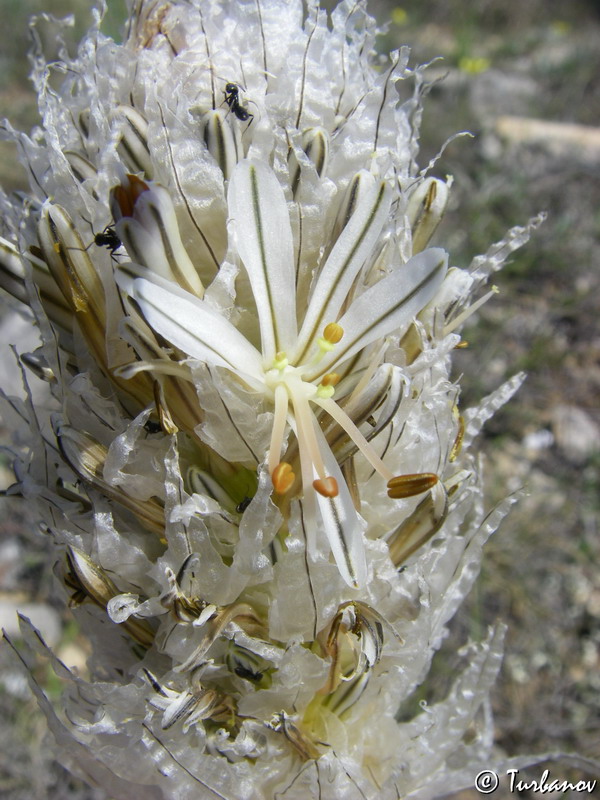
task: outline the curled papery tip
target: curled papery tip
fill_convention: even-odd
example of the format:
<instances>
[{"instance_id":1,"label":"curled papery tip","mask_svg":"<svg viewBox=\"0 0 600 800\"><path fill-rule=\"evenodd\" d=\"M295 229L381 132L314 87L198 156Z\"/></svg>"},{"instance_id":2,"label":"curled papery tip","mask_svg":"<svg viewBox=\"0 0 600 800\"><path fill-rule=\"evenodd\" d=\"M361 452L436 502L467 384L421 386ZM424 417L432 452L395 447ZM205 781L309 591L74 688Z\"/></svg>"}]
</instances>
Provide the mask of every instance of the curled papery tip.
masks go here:
<instances>
[{"instance_id":1,"label":"curled papery tip","mask_svg":"<svg viewBox=\"0 0 600 800\"><path fill-rule=\"evenodd\" d=\"M432 488L437 484L439 479L437 475L433 473L416 473L397 476L388 481L387 486L389 498L396 499L406 498L420 494Z\"/></svg>"},{"instance_id":2,"label":"curled papery tip","mask_svg":"<svg viewBox=\"0 0 600 800\"><path fill-rule=\"evenodd\" d=\"M295 475L290 464L286 462L280 462L273 471L271 476L275 492L279 494L285 494L291 487L295 480Z\"/></svg>"},{"instance_id":3,"label":"curled papery tip","mask_svg":"<svg viewBox=\"0 0 600 800\"><path fill-rule=\"evenodd\" d=\"M324 497L331 498L338 496L339 492L337 481L333 476L327 476L327 477L313 481L313 488Z\"/></svg>"}]
</instances>

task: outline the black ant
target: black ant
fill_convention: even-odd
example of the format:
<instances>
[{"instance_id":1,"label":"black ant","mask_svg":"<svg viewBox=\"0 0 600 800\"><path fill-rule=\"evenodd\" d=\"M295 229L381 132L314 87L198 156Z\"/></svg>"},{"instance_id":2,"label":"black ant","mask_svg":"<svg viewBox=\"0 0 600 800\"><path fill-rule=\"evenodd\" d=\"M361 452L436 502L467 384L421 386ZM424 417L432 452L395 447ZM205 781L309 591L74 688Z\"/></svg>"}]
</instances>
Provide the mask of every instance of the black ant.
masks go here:
<instances>
[{"instance_id":1,"label":"black ant","mask_svg":"<svg viewBox=\"0 0 600 800\"><path fill-rule=\"evenodd\" d=\"M115 253L123 244L112 226L108 225L103 232L95 234L93 244L99 247L105 247L109 249L111 257L114 259Z\"/></svg>"},{"instance_id":2,"label":"black ant","mask_svg":"<svg viewBox=\"0 0 600 800\"><path fill-rule=\"evenodd\" d=\"M162 426L157 422L149 418L144 425L144 428L147 432L152 434L160 432L162 430Z\"/></svg>"},{"instance_id":3,"label":"black ant","mask_svg":"<svg viewBox=\"0 0 600 800\"><path fill-rule=\"evenodd\" d=\"M87 252L92 245L109 248L111 259L117 261L115 254L118 249L122 246L122 242L113 227L109 223L102 232L95 234L92 242L87 247L83 248L83 252ZM91 223L88 219L84 217L87 223L92 227ZM81 249L79 248L67 248L70 249Z\"/></svg>"},{"instance_id":4,"label":"black ant","mask_svg":"<svg viewBox=\"0 0 600 800\"><path fill-rule=\"evenodd\" d=\"M225 87L224 93L225 102L237 119L243 122L249 121L249 126L255 116L249 112L248 109L241 104L239 98L240 87L236 83L228 82Z\"/></svg>"},{"instance_id":5,"label":"black ant","mask_svg":"<svg viewBox=\"0 0 600 800\"><path fill-rule=\"evenodd\" d=\"M255 671L251 670L244 666L240 665L234 668L235 674L242 678L252 682L257 683L261 681L263 677L263 673L259 671Z\"/></svg>"}]
</instances>

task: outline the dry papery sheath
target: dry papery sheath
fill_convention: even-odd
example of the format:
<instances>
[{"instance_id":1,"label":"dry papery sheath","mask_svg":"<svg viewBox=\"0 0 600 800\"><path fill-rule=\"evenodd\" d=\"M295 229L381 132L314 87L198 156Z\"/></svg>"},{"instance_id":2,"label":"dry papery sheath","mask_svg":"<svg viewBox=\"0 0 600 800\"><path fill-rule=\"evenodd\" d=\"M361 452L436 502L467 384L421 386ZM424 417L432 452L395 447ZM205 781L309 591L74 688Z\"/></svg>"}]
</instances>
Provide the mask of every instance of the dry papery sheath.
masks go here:
<instances>
[{"instance_id":1,"label":"dry papery sheath","mask_svg":"<svg viewBox=\"0 0 600 800\"><path fill-rule=\"evenodd\" d=\"M4 125L3 137L16 141L31 184L29 195L2 196L1 282L39 328L42 345L19 356L24 374L47 382L47 402L3 397L4 418L15 431L13 493L23 497L56 550L56 575L92 650L86 680L60 663L25 619L19 657L30 667L46 659L65 683L62 706L54 709L32 676L32 687L55 735L60 761L113 798L262 800L432 798L471 785L479 769L522 762L495 760L488 697L500 664L502 628L467 647L447 698L429 705L415 703L451 619L478 575L483 544L507 512L512 499L485 510L474 442L483 424L521 385L519 374L474 408L461 408L459 385L449 376L463 321L492 294L483 285L538 222L514 230L466 269L451 267L445 250L429 244L448 201L451 181L434 177L435 161L420 172L416 159L426 75L404 48L383 59L375 55L376 27L363 2L342 2L329 14L310 1L135 0L122 45L101 34L102 3L76 57L47 65L38 42L32 56L42 122L29 136Z\"/></svg>"}]
</instances>

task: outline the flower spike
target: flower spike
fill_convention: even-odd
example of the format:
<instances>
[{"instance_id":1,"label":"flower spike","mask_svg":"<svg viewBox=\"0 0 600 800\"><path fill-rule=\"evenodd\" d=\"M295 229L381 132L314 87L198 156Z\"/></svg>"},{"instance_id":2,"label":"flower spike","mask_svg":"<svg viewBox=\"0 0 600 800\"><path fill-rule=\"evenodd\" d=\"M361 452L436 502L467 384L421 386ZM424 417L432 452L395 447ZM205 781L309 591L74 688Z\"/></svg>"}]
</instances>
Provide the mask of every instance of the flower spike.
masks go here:
<instances>
[{"instance_id":1,"label":"flower spike","mask_svg":"<svg viewBox=\"0 0 600 800\"><path fill-rule=\"evenodd\" d=\"M337 545L347 537L348 524L341 526L336 509L325 502L338 498L345 481L336 464L337 475L326 467L326 462L336 462L325 439L320 435L311 404L317 405L334 419L387 482L394 476L348 415L332 398L339 375L333 369L372 343L407 324L439 287L447 269L447 255L440 249L427 250L355 299L339 322L327 322L315 343L308 342L304 349L294 341L296 335L295 303L289 301L294 280L289 217L283 193L274 174L264 165L243 160L234 170L229 189L232 238L247 271L257 308L262 346L262 358L231 324L213 312L210 306L180 290L176 294L150 275L137 278L130 267L121 268L123 288L130 293L152 328L186 355L228 369L273 403L274 410L268 464L275 493L286 494L296 482L293 467L280 459L288 415L298 442L304 495L314 493L337 564L351 585L355 585L357 572L343 564L347 560L346 549ZM368 253L367 243L372 243L382 226L389 209L389 188L383 183L372 191L351 219L323 269L306 313L303 332L343 302L342 286L349 290ZM351 534L357 563L364 563L364 548L359 535ZM344 502L344 514L348 522L358 514ZM288 353L304 353L307 361L289 359Z\"/></svg>"}]
</instances>

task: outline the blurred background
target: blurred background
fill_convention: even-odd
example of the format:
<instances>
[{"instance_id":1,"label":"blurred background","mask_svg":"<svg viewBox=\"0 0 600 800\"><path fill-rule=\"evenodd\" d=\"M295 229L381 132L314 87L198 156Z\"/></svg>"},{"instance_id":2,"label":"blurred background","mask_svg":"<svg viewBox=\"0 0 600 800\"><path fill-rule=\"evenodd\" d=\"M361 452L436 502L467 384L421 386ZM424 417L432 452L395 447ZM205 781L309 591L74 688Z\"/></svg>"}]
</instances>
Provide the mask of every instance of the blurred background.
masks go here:
<instances>
[{"instance_id":1,"label":"blurred background","mask_svg":"<svg viewBox=\"0 0 600 800\"><path fill-rule=\"evenodd\" d=\"M600 4L596 0L410 0L399 6L381 1L369 8L388 29L379 44L382 53L406 43L412 48L411 65L442 57L430 67L430 77L440 78L430 89L423 118L421 165L437 154L451 133L468 130L475 136L452 141L435 167L436 176L454 175L451 206L435 240L450 251L452 263L464 267L514 226L523 225L540 211L548 211L548 219L496 278L501 293L485 306L463 335L471 346L455 353L455 376L462 376L461 408L469 407L517 371L525 370L529 377L515 399L487 424L483 443L489 508L509 492L523 488L526 494L489 543L481 577L454 623L449 639L436 658L434 689L416 699L432 702L444 695L454 675L455 650L467 637L482 638L489 624L499 619L509 624L504 665L493 698L498 746L510 754L563 750L600 759L600 545L598 540L600 460ZM9 800L100 800L105 796L89 789L56 765L44 737L45 725L21 673L4 645L0 653L0 796ZM53 588L44 539L28 527L18 503L5 499L0 521L0 623L12 632L16 606L32 617L68 664L85 665L85 644ZM27 78L28 21L33 13L75 14L70 42L76 43L90 24L89 0L2 0L4 36L0 53L0 115L27 132L37 121L36 99ZM26 189L26 177L10 144L0 142L0 182L6 191ZM0 301L2 341L22 343L25 333L6 304ZM103 30L118 39L124 12L124 0L110 0ZM555 764L551 777L579 780L584 774ZM0 453L0 476L3 488L12 482L8 458ZM51 696L61 690L51 673L38 676ZM542 768L532 768L519 777L540 778ZM2 375L3 388L14 389Z\"/></svg>"}]
</instances>

